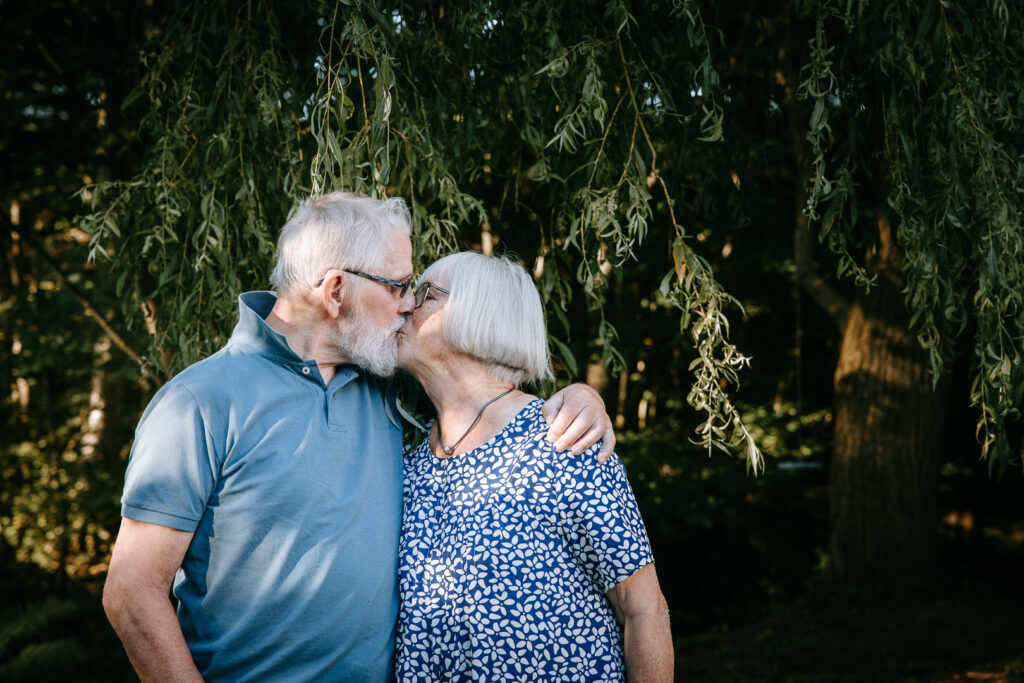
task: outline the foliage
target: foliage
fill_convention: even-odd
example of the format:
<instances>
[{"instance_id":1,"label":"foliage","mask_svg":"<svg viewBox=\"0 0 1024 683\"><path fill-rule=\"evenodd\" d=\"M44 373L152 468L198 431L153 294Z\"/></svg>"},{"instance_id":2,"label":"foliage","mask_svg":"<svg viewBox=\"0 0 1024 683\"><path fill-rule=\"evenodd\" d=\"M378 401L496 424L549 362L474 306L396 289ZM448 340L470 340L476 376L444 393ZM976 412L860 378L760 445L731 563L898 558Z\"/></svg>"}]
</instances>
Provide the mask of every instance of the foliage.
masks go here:
<instances>
[{"instance_id":1,"label":"foliage","mask_svg":"<svg viewBox=\"0 0 1024 683\"><path fill-rule=\"evenodd\" d=\"M265 1L238 7L230 3L183 3L146 57L147 76L127 102L150 104L141 128L150 145L145 169L130 179L89 188L96 211L83 219L97 255L110 254L122 293L131 294L126 314L138 323L148 315L156 321L150 364L166 355L169 372L202 356L223 340L235 292L270 269L272 239L288 207L304 192L342 189L405 196L413 211L418 265L452 249L500 238L534 267L549 312L569 335L574 280L586 295L583 304L597 313L594 331L604 365L620 370L626 362L617 345L618 331L603 312L609 284L650 232L659 210L659 240L668 236L673 248L661 257L665 296L682 311L698 357L690 403L706 414L696 438L706 447L744 444L749 464L757 468L759 453L725 391L747 359L727 340L727 308L736 301L723 291L706 260L696 254L675 211L676 191L665 181L659 155L669 139L705 146L721 138L722 107L708 33L696 2L647 9L617 2L609 6L463 3L430 8L414 3L315 3L293 7ZM567 367L578 366L568 345L555 344ZM498 236L491 224L510 219L518 224ZM688 36L686 45L674 40L677 31Z\"/></svg>"},{"instance_id":2,"label":"foliage","mask_svg":"<svg viewBox=\"0 0 1024 683\"><path fill-rule=\"evenodd\" d=\"M140 133L149 150L142 167L131 177L84 188L80 194L99 210L83 219L84 229L103 238L93 240L91 257L108 256L116 277L116 293L126 301L127 321L146 325L152 337L146 367L166 377L221 345L234 315L236 293L266 283L274 251L273 227L282 225L295 198L306 192L301 127L309 124L297 76L312 57L286 49L289 13L282 6L275 14L265 3L238 5L224 2L189 6L175 15L142 56L143 78L120 106L128 115L141 114Z\"/></svg>"},{"instance_id":3,"label":"foliage","mask_svg":"<svg viewBox=\"0 0 1024 683\"><path fill-rule=\"evenodd\" d=\"M145 168L130 179L92 187L94 212L83 220L97 254L109 252L132 320L148 319L154 336L149 364L171 372L208 352L224 339L237 291L262 280L271 262L274 233L302 194L337 189L406 196L414 212L418 265L455 248L489 245L499 238L531 265L560 336L574 332L572 307L591 308L602 361L615 370L624 366L617 328L604 312L609 290L645 239L660 242L664 297L678 308L696 354L688 403L706 414L696 439L705 446L744 446L751 466L759 454L727 392L749 359L728 341L728 309L738 302L726 293L686 226L707 220L724 179L741 169L742 146L784 109L783 145L794 145L795 173L821 240L866 287L871 281L862 259L880 211L894 221L905 262L907 303L937 376L946 368L958 335L975 328L976 382L971 401L982 410L978 433L986 454L993 446L1004 461L1009 457L1004 422L1017 418L1024 382L1019 260L1021 237L1019 113L1022 30L1003 3L803 2L758 16L750 7L723 8L686 0L669 3L494 3L316 2L286 6L265 0L252 3L182 3L145 57L146 77L125 104L145 112L140 130L149 144ZM579 365L570 346L554 344L568 369ZM744 39L753 26L764 35L751 49ZM574 281L586 295L573 302Z\"/></svg>"},{"instance_id":4,"label":"foliage","mask_svg":"<svg viewBox=\"0 0 1024 683\"><path fill-rule=\"evenodd\" d=\"M792 461L802 461L811 458L819 458L828 451L828 446L832 440L832 415L830 410L822 409L800 413L795 404L788 403L769 410L769 406L753 405L743 405L742 410L749 433L755 438L769 457Z\"/></svg>"},{"instance_id":5,"label":"foliage","mask_svg":"<svg viewBox=\"0 0 1024 683\"><path fill-rule=\"evenodd\" d=\"M834 326L794 284L793 231L807 213L823 247L816 255L824 269L854 276L829 282L843 293L871 284L868 263L881 217L891 221L904 259L908 310L937 370L974 373L964 390L980 414L979 439L998 463L1011 459L1021 394L1021 26L1009 3L806 1L790 3L631 2L283 3L272 0L132 4L62 1L4 5L0 102L0 249L0 366L6 373L0 458L0 561L5 577L0 613L0 679L89 679L82 657L119 678L131 675L97 603L68 593L78 583L97 591L118 521L117 501L133 427L156 383L222 344L233 322L236 293L265 284L277 231L300 196L337 188L408 198L414 212L418 266L457 247L516 253L538 279L563 377L594 376L620 426L620 447L656 547L677 630L687 634L740 622L801 587L817 567L825 524L821 470L776 468L784 460L822 461L830 439L831 376L837 351ZM1019 487L972 470L973 444L951 439L941 491L946 509L978 511L998 499L1001 518L1014 519ZM760 446L771 476L755 480L679 438L690 431L700 445ZM975 555L979 543L1015 538L1011 522L978 522L955 553ZM1017 565L979 560L966 580L980 583ZM785 622L776 629L743 638L772 644ZM950 434L976 418L964 405ZM39 568L31 590L18 572ZM798 646L773 659L780 672Z\"/></svg>"},{"instance_id":6,"label":"foliage","mask_svg":"<svg viewBox=\"0 0 1024 683\"><path fill-rule=\"evenodd\" d=\"M0 311L15 331L6 348L14 347L16 397L8 404L7 437L0 445L0 476L5 484L0 491L0 539L15 548L15 558L75 576L88 576L103 560L118 523L118 503L123 474L123 445L130 436L130 427L117 420L123 410L139 403L139 389L129 389L134 380L124 376L133 369L121 359L112 357L111 344L81 312L81 307L50 274L40 273L18 288L0 306ZM84 245L65 245L63 254L84 263Z\"/></svg>"},{"instance_id":7,"label":"foliage","mask_svg":"<svg viewBox=\"0 0 1024 683\"><path fill-rule=\"evenodd\" d=\"M106 628L104 616L96 601L88 598L62 598L51 595L40 600L27 602L20 600L8 602L0 616L0 678L6 681L64 681L68 680L95 681L132 680L131 671L116 636Z\"/></svg>"},{"instance_id":8,"label":"foliage","mask_svg":"<svg viewBox=\"0 0 1024 683\"><path fill-rule=\"evenodd\" d=\"M617 450L627 468L629 479L649 533L664 592L673 614L673 631L677 635L705 632L710 626L745 623L764 613L771 595L798 594L815 576L815 567L824 542L823 529L810 528L807 521L819 513L822 501L810 495L824 484L824 470L779 468L797 458L820 464L829 450L830 433L809 434L794 449L775 441L773 451L766 450L768 475L757 479L746 476L730 462L708 457L701 450L678 439L678 427L663 423L640 432L622 432ZM771 415L748 420L747 428L758 435L787 427ZM800 533L793 533L794 525L801 525Z\"/></svg>"},{"instance_id":9,"label":"foliage","mask_svg":"<svg viewBox=\"0 0 1024 683\"><path fill-rule=\"evenodd\" d=\"M936 0L927 2L851 3L807 3L802 10L816 23L799 95L813 106L808 137L814 171L808 182L808 211L820 220L820 237L841 256L840 269L852 268L863 281L868 275L848 256L852 245L868 244L872 224L880 212L890 213L904 260L905 297L919 341L929 354L936 382L949 367L959 336L971 330L974 372L970 403L980 411L977 432L983 455L995 454L990 462L1006 464L1012 456L1006 434L1006 422L1019 420L1024 390L1024 196L1024 120L1020 114L1024 98L1024 29L1005 2L959 3Z\"/></svg>"},{"instance_id":10,"label":"foliage","mask_svg":"<svg viewBox=\"0 0 1024 683\"><path fill-rule=\"evenodd\" d=\"M89 236L74 227L73 218L82 206L73 196L84 183L128 174L137 151L133 133L124 123L117 108L139 75L135 60L148 18L144 10L101 0L92 3L54 2L43 8L30 3L6 4L0 28L3 63L0 103L0 250L3 266L0 277L0 363L4 380L0 450L0 553L5 584L21 587L7 566L19 563L45 568L58 590L74 579L89 580L105 569L112 538L119 522L117 503L123 478L125 451L146 390L139 380L137 367L116 345L119 341L127 348L141 343L123 330L110 276L87 263ZM115 342L97 322L122 331Z\"/></svg>"}]
</instances>

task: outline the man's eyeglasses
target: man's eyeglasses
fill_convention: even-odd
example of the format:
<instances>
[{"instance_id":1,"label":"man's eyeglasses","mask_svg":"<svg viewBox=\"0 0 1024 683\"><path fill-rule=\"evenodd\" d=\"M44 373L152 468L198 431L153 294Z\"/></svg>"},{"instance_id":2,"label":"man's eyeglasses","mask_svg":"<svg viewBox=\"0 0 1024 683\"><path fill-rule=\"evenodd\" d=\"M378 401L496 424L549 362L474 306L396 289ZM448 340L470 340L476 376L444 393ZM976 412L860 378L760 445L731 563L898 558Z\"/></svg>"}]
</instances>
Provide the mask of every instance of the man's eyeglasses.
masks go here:
<instances>
[{"instance_id":1,"label":"man's eyeglasses","mask_svg":"<svg viewBox=\"0 0 1024 683\"><path fill-rule=\"evenodd\" d=\"M391 289L392 293L397 293L397 298L402 299L411 287L413 278L411 277L403 281L396 280L352 269L342 268L343 271L387 286ZM314 289L320 287L326 278L326 275L313 285Z\"/></svg>"},{"instance_id":2,"label":"man's eyeglasses","mask_svg":"<svg viewBox=\"0 0 1024 683\"><path fill-rule=\"evenodd\" d=\"M434 289L446 295L450 295L449 291L430 282L423 282L414 291L414 300L415 308L418 308L422 306L430 289Z\"/></svg>"}]
</instances>

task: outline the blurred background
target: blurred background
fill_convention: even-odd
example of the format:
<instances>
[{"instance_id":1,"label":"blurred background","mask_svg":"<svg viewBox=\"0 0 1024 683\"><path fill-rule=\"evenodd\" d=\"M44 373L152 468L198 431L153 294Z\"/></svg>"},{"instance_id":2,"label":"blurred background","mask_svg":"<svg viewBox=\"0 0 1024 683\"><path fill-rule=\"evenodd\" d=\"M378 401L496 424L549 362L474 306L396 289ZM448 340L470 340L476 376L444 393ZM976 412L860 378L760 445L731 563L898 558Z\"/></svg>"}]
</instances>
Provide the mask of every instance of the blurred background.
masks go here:
<instances>
[{"instance_id":1,"label":"blurred background","mask_svg":"<svg viewBox=\"0 0 1024 683\"><path fill-rule=\"evenodd\" d=\"M699 3L353 2L0 2L0 246L0 358L4 387L0 457L0 680L133 680L126 657L102 612L99 598L119 520L119 497L135 424L155 390L174 373L221 345L234 324L237 293L267 287L277 231L301 196L333 188L407 197L414 213L417 266L458 247L514 255L533 273L546 303L559 384L584 380L602 392L648 529L672 618L680 680L1024 680L1024 481L1021 466L1023 244L1022 24L1008 3L868 2Z\"/></svg>"}]
</instances>

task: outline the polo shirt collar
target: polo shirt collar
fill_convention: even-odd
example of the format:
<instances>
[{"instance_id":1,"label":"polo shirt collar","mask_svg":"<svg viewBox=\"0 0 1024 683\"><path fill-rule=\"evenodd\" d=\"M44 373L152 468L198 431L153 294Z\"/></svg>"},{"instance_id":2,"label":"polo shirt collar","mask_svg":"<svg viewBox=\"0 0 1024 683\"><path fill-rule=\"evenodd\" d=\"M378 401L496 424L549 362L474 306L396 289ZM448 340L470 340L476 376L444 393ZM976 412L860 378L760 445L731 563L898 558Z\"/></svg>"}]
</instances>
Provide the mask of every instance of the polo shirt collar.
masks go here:
<instances>
[{"instance_id":1,"label":"polo shirt collar","mask_svg":"<svg viewBox=\"0 0 1024 683\"><path fill-rule=\"evenodd\" d=\"M277 300L276 294L269 291L253 291L244 293L239 296L239 320L232 334L229 344L247 347L262 356L299 374L316 381L322 381L320 373L315 360L303 360L290 347L284 335L273 329L265 320L272 310ZM359 376L359 370L353 366L344 366L336 369L335 375L328 388L333 391Z\"/></svg>"},{"instance_id":2,"label":"polo shirt collar","mask_svg":"<svg viewBox=\"0 0 1024 683\"><path fill-rule=\"evenodd\" d=\"M232 334L230 343L247 347L273 361L283 364L302 364L306 363L289 346L285 337L270 326L265 320L275 305L277 298L273 292L265 291L254 291L244 293L239 296L239 320Z\"/></svg>"}]
</instances>

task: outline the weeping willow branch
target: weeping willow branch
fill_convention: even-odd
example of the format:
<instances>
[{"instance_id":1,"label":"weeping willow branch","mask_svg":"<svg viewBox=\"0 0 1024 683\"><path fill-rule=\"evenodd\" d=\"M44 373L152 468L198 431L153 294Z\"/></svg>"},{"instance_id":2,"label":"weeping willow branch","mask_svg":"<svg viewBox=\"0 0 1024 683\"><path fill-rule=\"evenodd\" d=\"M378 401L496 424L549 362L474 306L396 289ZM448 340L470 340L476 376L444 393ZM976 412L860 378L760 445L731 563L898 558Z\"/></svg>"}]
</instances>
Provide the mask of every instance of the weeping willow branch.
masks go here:
<instances>
[{"instance_id":1,"label":"weeping willow branch","mask_svg":"<svg viewBox=\"0 0 1024 683\"><path fill-rule=\"evenodd\" d=\"M628 92L636 120L651 156L648 184L658 181L663 190L675 238L673 245L673 261L676 280L670 289L667 276L661 287L662 294L684 313L681 328L685 331L687 327L699 357L688 366L695 377L686 401L694 408L705 413L706 418L697 430L697 442L710 452L716 446L728 452L729 448L744 446L748 468L757 474L764 471L764 457L725 391L725 386L738 385L738 370L749 365L750 359L740 353L734 345L728 342L728 319L722 310L729 305L735 305L742 311L740 302L725 292L715 279L707 262L695 254L685 241L685 232L675 216L673 198L657 166L657 152L643 121L629 74L629 67L620 41L616 41ZM697 13L693 20L699 21L703 32L703 23Z\"/></svg>"},{"instance_id":2,"label":"weeping willow branch","mask_svg":"<svg viewBox=\"0 0 1024 683\"><path fill-rule=\"evenodd\" d=\"M816 0L769 11L755 4L714 5L722 27L705 20L710 3L688 0L669 3L458 3L441 8L403 1L210 2L178 3L165 29L144 52L145 76L124 104L126 114L137 115L147 151L141 169L133 177L88 188L92 211L81 219L95 258L109 262L128 325L144 323L138 300L155 302L153 349L175 349L172 371L209 353L224 340L239 290L264 287L277 232L301 196L338 189L406 197L412 209L416 265L477 243L483 225L528 263L542 254L536 281L549 311L564 327L567 343L555 351L570 368L583 344L567 337L580 331L612 369L626 365L605 299L626 268L668 270L662 293L675 307L697 357L688 401L704 414L697 438L706 447L743 448L752 467L762 462L729 397L748 359L729 342L726 310L737 303L716 280L711 264L697 254L683 225L769 228L770 217L755 215L764 200L728 183L732 164L746 169L754 181L804 187L811 232L865 288L871 275L854 257L871 249L873 211L886 206L905 262L907 306L937 374L946 367L964 330L976 330L974 403L982 413L978 436L985 449L1006 456L1005 425L1017 417L1024 385L1022 290L1024 153L1019 94L1024 88L1024 29L1003 3ZM790 141L779 137L776 112L794 101L809 170L792 179L792 162L773 158ZM790 59L789 95L773 90L770 67ZM739 46L724 38L738 24L758 35ZM658 256L638 266L653 237L665 245ZM797 250L799 275L808 283L804 257L811 240ZM780 56L778 31L793 35ZM787 208L786 243L794 236Z\"/></svg>"},{"instance_id":3,"label":"weeping willow branch","mask_svg":"<svg viewBox=\"0 0 1024 683\"><path fill-rule=\"evenodd\" d=\"M105 318L95 307L83 291L70 281L59 261L55 258L31 235L12 224L7 225L14 232L38 254L49 266L82 307L85 314L96 322L115 345L136 364L140 366L143 364L143 359L113 327L109 324Z\"/></svg>"}]
</instances>

